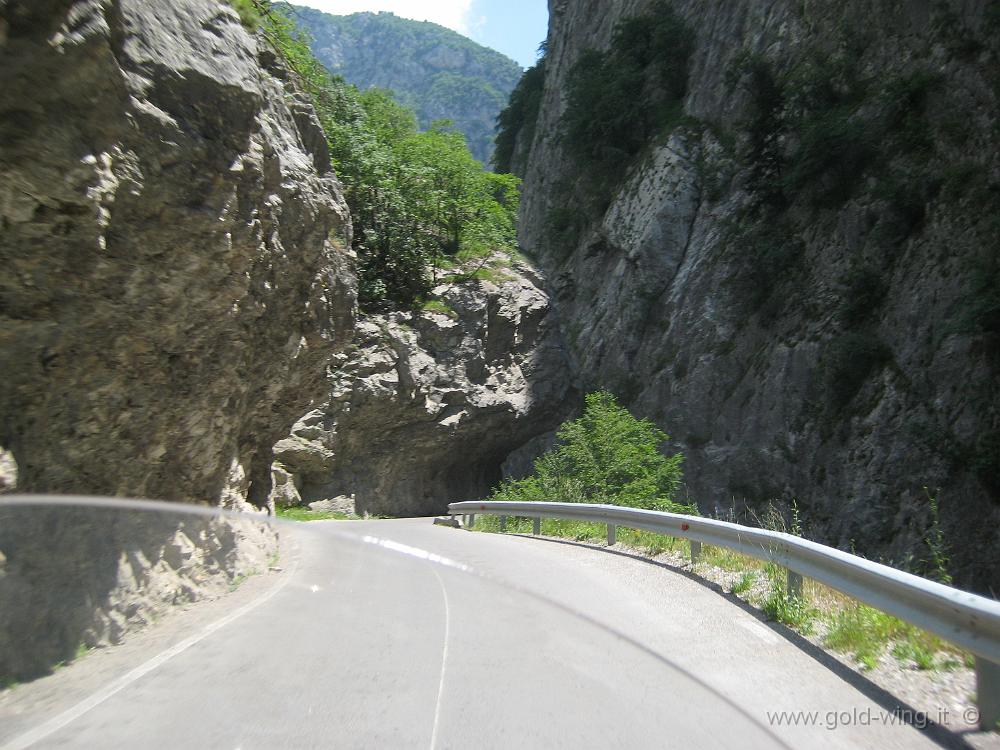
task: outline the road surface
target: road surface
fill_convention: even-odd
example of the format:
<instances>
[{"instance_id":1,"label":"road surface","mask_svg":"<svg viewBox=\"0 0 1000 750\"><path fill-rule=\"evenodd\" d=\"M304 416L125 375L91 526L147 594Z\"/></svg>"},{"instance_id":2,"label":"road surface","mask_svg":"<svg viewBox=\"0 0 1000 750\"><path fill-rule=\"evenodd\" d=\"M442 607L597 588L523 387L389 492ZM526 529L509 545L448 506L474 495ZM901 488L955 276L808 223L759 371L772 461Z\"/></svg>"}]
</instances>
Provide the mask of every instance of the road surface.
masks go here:
<instances>
[{"instance_id":1,"label":"road surface","mask_svg":"<svg viewBox=\"0 0 1000 750\"><path fill-rule=\"evenodd\" d=\"M503 748L552 747L935 748L935 735L903 723L883 695L828 668L799 643L698 581L645 560L587 546L526 537L479 534L432 525L429 519L302 523L286 527L282 571L252 579L232 595L173 615L119 647L97 651L45 678L9 691L0 701L0 750L25 747L134 748Z\"/></svg>"}]
</instances>

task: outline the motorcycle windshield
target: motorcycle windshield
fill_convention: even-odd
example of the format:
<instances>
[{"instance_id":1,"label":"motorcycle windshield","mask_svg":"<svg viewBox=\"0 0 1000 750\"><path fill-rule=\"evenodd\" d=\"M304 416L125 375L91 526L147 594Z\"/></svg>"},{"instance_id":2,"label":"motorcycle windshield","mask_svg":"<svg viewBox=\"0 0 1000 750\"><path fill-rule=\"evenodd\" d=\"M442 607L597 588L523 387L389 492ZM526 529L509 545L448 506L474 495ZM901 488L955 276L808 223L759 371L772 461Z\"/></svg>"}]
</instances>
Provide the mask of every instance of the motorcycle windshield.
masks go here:
<instances>
[{"instance_id":1,"label":"motorcycle windshield","mask_svg":"<svg viewBox=\"0 0 1000 750\"><path fill-rule=\"evenodd\" d=\"M428 748L541 747L772 747L781 745L765 728L696 678L636 643L562 607L482 575L468 565L393 540L390 524L358 521L289 522L251 513L233 513L171 503L20 497L0 502L0 748L44 747L243 748L413 747Z\"/></svg>"}]
</instances>

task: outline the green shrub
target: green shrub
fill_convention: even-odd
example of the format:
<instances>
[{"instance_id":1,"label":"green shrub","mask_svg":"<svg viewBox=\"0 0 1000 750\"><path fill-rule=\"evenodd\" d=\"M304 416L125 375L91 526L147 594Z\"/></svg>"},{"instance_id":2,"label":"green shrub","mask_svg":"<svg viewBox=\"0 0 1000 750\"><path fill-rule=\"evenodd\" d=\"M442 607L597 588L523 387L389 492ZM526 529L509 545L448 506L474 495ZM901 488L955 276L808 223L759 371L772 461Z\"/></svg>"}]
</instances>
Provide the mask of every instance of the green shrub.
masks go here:
<instances>
[{"instance_id":1,"label":"green shrub","mask_svg":"<svg viewBox=\"0 0 1000 750\"><path fill-rule=\"evenodd\" d=\"M508 104L497 117L497 134L495 140L495 149L492 159L494 167L500 172L511 172L514 153L518 141L530 144L533 139L544 90L545 74L545 60L543 56L537 64L526 71L511 94Z\"/></svg>"},{"instance_id":2,"label":"green shrub","mask_svg":"<svg viewBox=\"0 0 1000 750\"><path fill-rule=\"evenodd\" d=\"M682 104L687 86L689 60L694 48L694 33L666 1L659 0L648 13L622 21L616 26L609 49L604 52L590 50L581 55L568 76L567 105L562 122L562 130L569 152L584 164L605 187L615 185L624 174L629 164L655 133L677 123L683 115Z\"/></svg>"},{"instance_id":3,"label":"green shrub","mask_svg":"<svg viewBox=\"0 0 1000 750\"><path fill-rule=\"evenodd\" d=\"M781 209L787 204L782 182L784 168L782 140L785 128L784 119L785 93L770 64L762 56L754 55L741 58L735 69L745 81L750 100L749 107L750 113L745 126L747 143L744 159L749 162L748 187L762 207L769 209Z\"/></svg>"},{"instance_id":4,"label":"green shrub","mask_svg":"<svg viewBox=\"0 0 1000 750\"><path fill-rule=\"evenodd\" d=\"M748 96L748 116L742 124L745 160L748 165L748 185L759 207L780 211L799 198L812 206L834 208L851 198L859 188L865 174L883 172L899 155L930 155L935 145L926 115L926 101L941 79L937 74L923 70L885 79L877 90L875 77L864 78L854 57L846 52L831 56L814 51L781 75L775 65L759 54L742 54L726 74L729 85L741 84ZM904 213L919 204L909 201Z\"/></svg>"},{"instance_id":5,"label":"green shrub","mask_svg":"<svg viewBox=\"0 0 1000 750\"><path fill-rule=\"evenodd\" d=\"M425 132L417 131L415 114L392 99L391 91L371 90L363 93L328 72L313 56L306 37L277 5L262 18L262 29L284 61L296 73L311 98L330 145L331 160L344 185L353 225L353 247L358 257L359 307L366 313L418 307L429 295L441 268L460 253L486 254L494 250L515 250L515 224L518 201L518 181L514 176L488 173L471 155L463 136L446 123L438 123Z\"/></svg>"},{"instance_id":6,"label":"green shrub","mask_svg":"<svg viewBox=\"0 0 1000 750\"><path fill-rule=\"evenodd\" d=\"M850 198L864 171L875 155L878 144L869 124L850 107L841 106L824 111L810 113L797 124L796 133L798 144L789 161L789 167L785 176L786 190L792 193L811 189L811 201L814 205L833 207L841 204Z\"/></svg>"},{"instance_id":7,"label":"green shrub","mask_svg":"<svg viewBox=\"0 0 1000 750\"><path fill-rule=\"evenodd\" d=\"M648 420L636 419L607 392L596 392L586 396L586 407L581 417L563 424L557 432L558 442L554 448L536 460L534 474L526 478L505 482L495 489L491 499L505 501L542 501L604 503L677 512L694 512L694 508L674 501L682 478L682 455L665 456L658 448L670 438Z\"/></svg>"},{"instance_id":8,"label":"green shrub","mask_svg":"<svg viewBox=\"0 0 1000 750\"><path fill-rule=\"evenodd\" d=\"M248 30L256 30L261 23L262 19L261 5L253 0L225 0L230 6L234 8L240 17L242 23Z\"/></svg>"}]
</instances>

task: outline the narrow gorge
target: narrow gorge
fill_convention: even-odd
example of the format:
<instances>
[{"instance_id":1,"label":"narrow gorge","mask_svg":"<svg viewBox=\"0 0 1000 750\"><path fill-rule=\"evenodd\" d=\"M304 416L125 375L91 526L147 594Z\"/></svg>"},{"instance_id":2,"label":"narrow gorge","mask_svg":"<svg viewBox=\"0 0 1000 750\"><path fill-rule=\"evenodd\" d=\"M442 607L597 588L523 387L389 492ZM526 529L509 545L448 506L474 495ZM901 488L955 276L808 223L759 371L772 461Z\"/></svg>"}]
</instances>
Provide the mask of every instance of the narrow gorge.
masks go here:
<instances>
[{"instance_id":1,"label":"narrow gorge","mask_svg":"<svg viewBox=\"0 0 1000 750\"><path fill-rule=\"evenodd\" d=\"M309 77L288 64L255 3L176 0L152 5L141 0L10 0L0 3L0 263L0 443L6 490L142 497L259 508L327 501L358 514L432 515L452 501L486 498L503 477L524 475L589 392L605 390L671 435L667 453L683 453L686 496L705 513L744 520L770 502L799 511L808 538L923 573L928 568L926 536L937 523L949 541L955 585L1000 592L1000 149L1000 16L987 0L898 1L688 0L550 0L550 31L540 63L525 74L500 118L495 168L521 177L517 249L473 253L444 231L414 293L411 239L427 216L388 225L404 203L379 200L399 169L372 178L356 168L371 151L330 135L376 122L398 156L456 143L453 131L431 129L426 143L379 100L316 96ZM513 183L476 173L492 200ZM468 245L500 244L486 230Z\"/></svg>"}]
</instances>

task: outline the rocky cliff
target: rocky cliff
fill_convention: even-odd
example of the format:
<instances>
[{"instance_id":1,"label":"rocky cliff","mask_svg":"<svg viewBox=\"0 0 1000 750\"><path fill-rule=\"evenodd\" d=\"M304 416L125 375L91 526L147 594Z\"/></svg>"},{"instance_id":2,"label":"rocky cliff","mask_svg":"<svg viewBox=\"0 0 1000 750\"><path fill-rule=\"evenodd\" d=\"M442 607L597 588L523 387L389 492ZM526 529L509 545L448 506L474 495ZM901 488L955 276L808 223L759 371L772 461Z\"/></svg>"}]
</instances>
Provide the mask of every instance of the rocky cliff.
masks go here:
<instances>
[{"instance_id":1,"label":"rocky cliff","mask_svg":"<svg viewBox=\"0 0 1000 750\"><path fill-rule=\"evenodd\" d=\"M796 498L812 538L927 572L930 565L926 538L933 523L926 488L938 498L957 583L1000 592L1000 385L998 351L1000 196L998 13L988 2L818 2L698 0L601 2L553 0L541 104L530 142L517 145L524 185L520 230L523 247L536 254L552 285L573 368L585 388L611 388L635 411L665 426L685 454L687 488L705 511ZM628 166L610 177L596 170L617 143L575 152L567 134L574 85L581 87L580 59L613 54L615 31L626 18L643 21L627 31L636 38L671 12L678 18L691 54L667 61L685 73L677 112L642 134L643 141L620 159ZM627 100L660 94L651 62L646 77ZM599 119L602 95L592 101L592 119Z\"/></svg>"},{"instance_id":2,"label":"rocky cliff","mask_svg":"<svg viewBox=\"0 0 1000 750\"><path fill-rule=\"evenodd\" d=\"M308 8L293 6L290 16L309 32L313 40L311 46L318 59L331 70L362 90L374 87L391 89L399 101L416 112L420 126L426 129L436 120L452 120L458 130L465 135L473 156L488 165L493 149L495 121L521 74L520 65L498 52L482 46L451 30L433 23L408 20L387 12L335 16Z\"/></svg>"},{"instance_id":3,"label":"rocky cliff","mask_svg":"<svg viewBox=\"0 0 1000 750\"><path fill-rule=\"evenodd\" d=\"M19 491L138 496L215 503L247 497L261 505L270 491L271 447L325 389L325 364L352 336L355 292L349 218L314 114L266 44L246 31L233 10L212 0L174 0L151 7L141 0L35 0L0 4L0 226L0 384L0 442L16 459Z\"/></svg>"},{"instance_id":4,"label":"rocky cliff","mask_svg":"<svg viewBox=\"0 0 1000 750\"><path fill-rule=\"evenodd\" d=\"M448 501L484 497L503 474L524 472L534 454L519 452L523 445L552 431L576 405L577 397L569 378L559 329L541 281L527 265L519 262L484 279L469 279L438 287L434 292L442 302L436 311L374 316L359 324L356 349L338 358L331 369L329 401L297 422L290 436L275 445L276 503L291 504L352 495L358 514L425 515L444 512Z\"/></svg>"}]
</instances>

